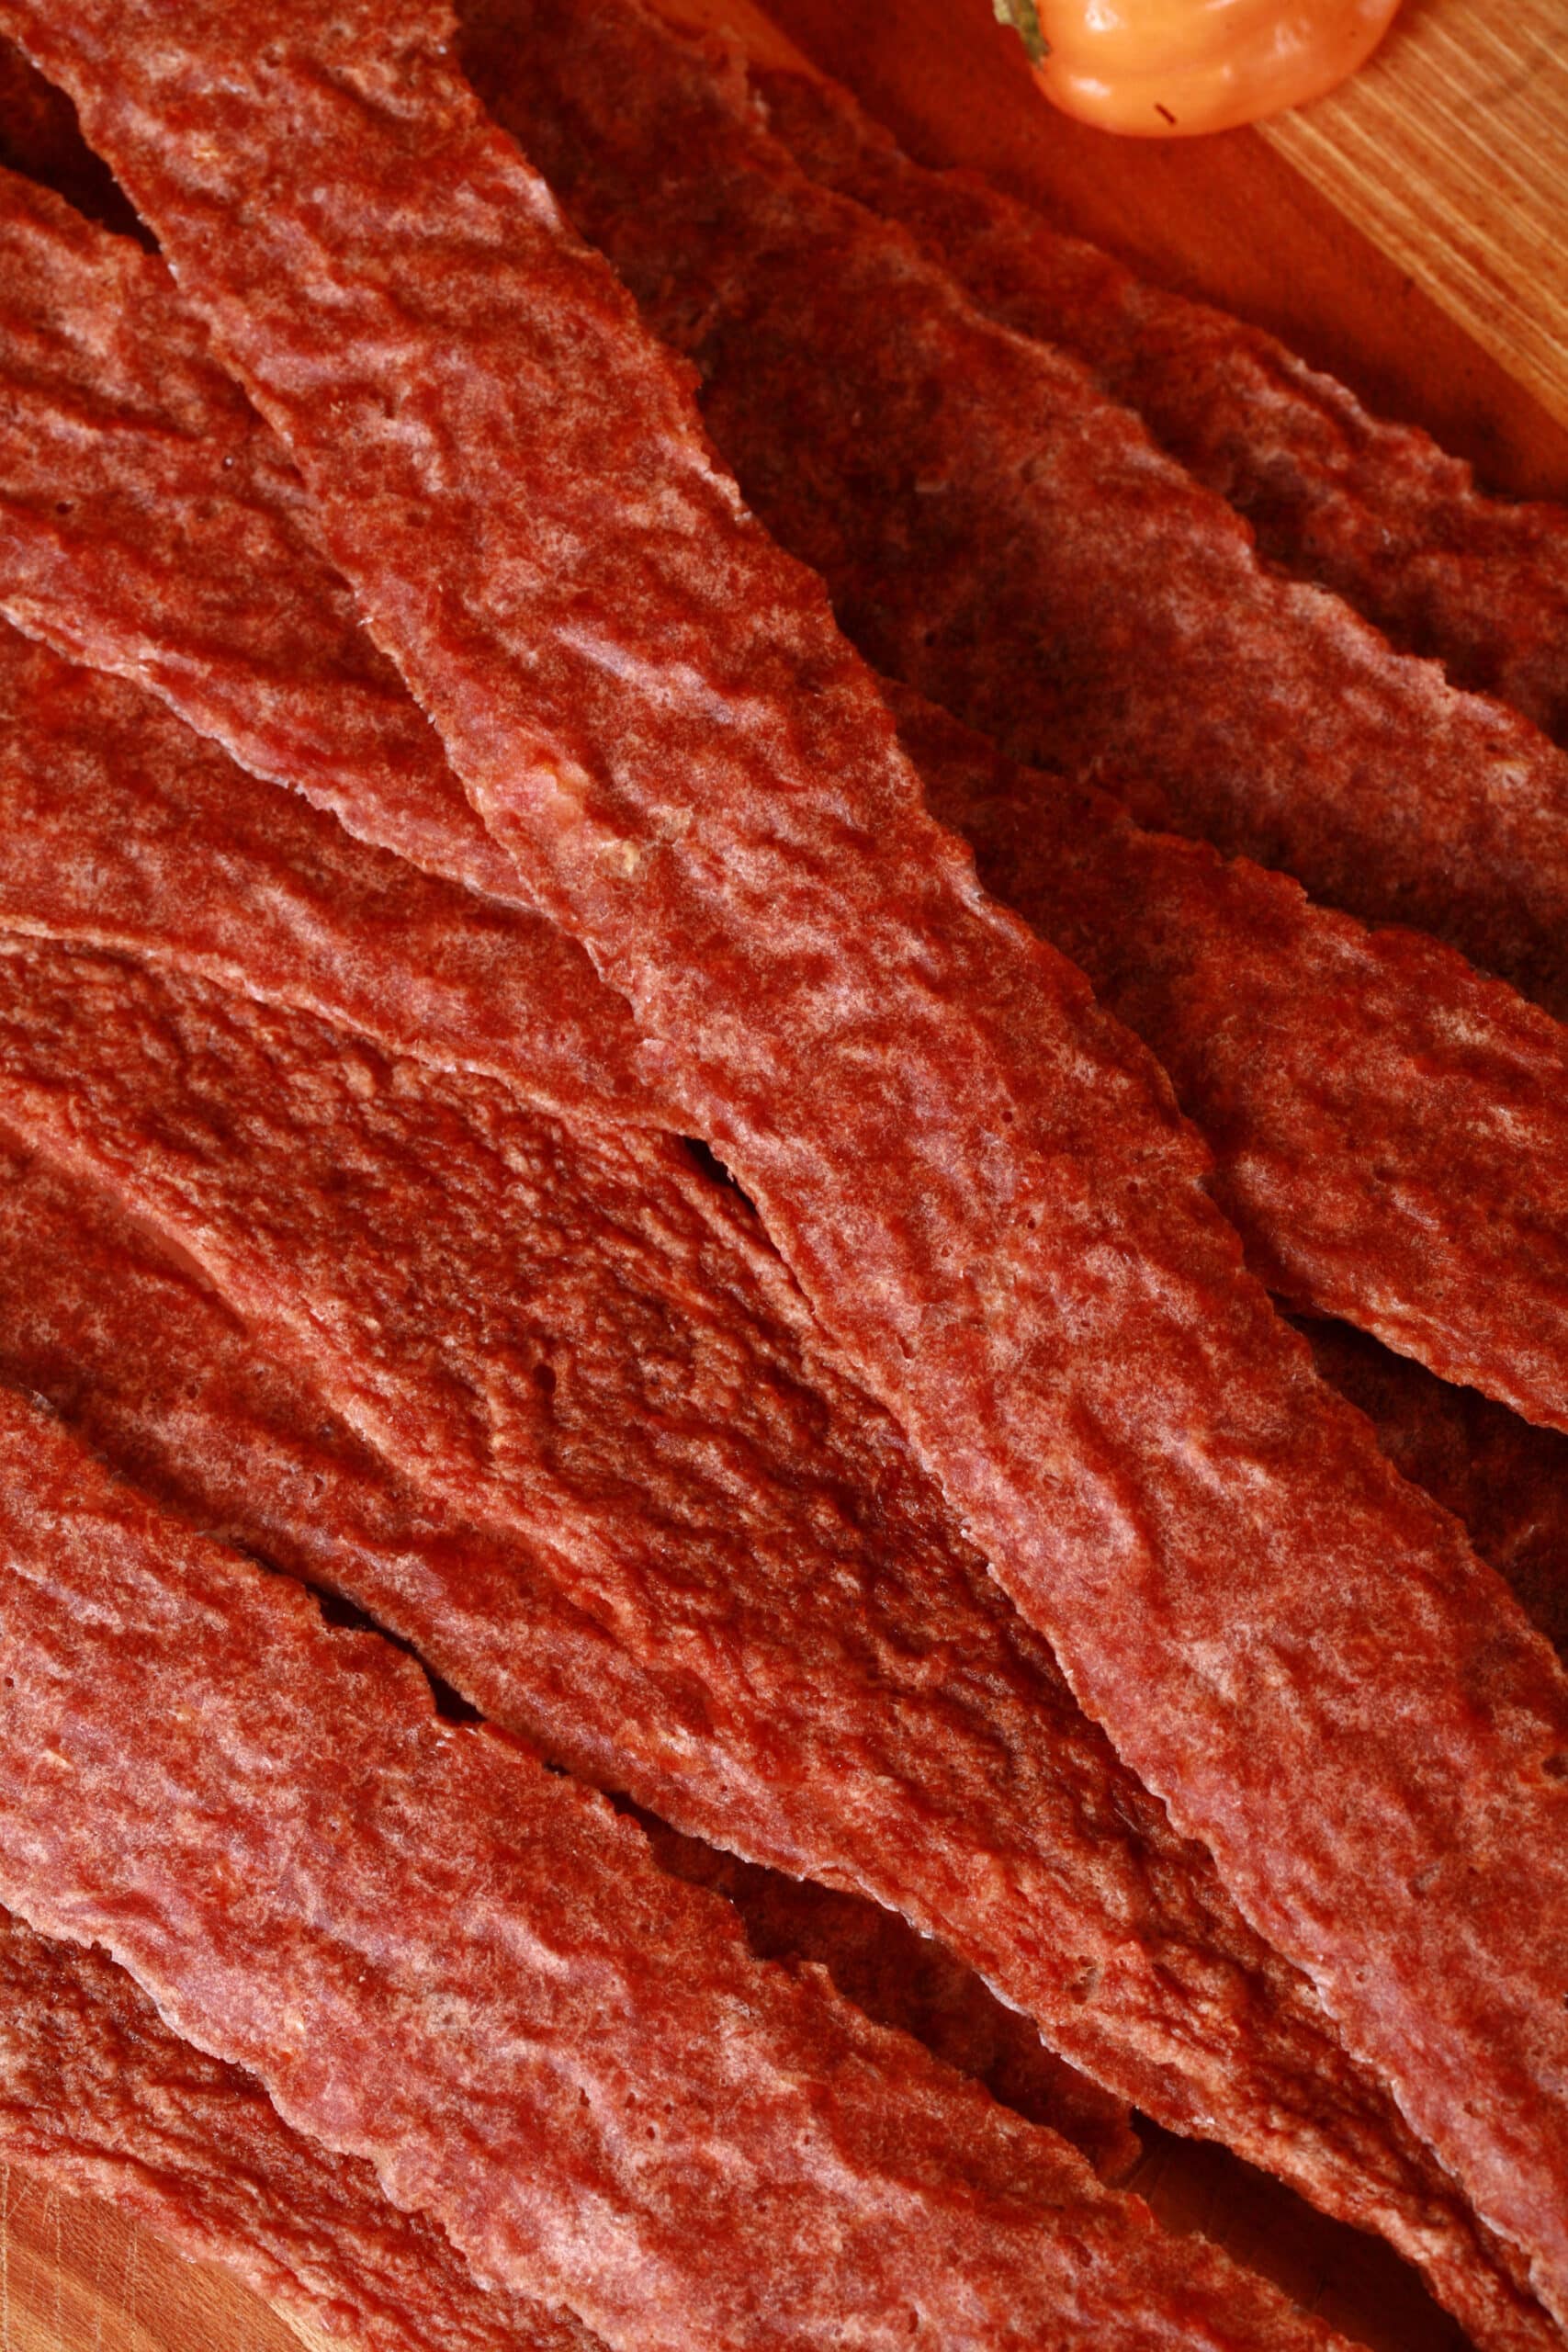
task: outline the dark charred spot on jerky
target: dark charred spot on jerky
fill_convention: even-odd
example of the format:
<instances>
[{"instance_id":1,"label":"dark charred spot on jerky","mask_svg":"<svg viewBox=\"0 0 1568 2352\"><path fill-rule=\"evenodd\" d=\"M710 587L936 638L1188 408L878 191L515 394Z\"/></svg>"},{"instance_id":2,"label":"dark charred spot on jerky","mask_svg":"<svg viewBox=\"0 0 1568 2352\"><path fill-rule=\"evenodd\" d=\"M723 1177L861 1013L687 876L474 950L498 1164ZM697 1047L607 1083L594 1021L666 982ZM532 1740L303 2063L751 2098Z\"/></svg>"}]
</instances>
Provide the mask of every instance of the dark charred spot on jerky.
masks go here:
<instances>
[{"instance_id":1,"label":"dark charred spot on jerky","mask_svg":"<svg viewBox=\"0 0 1568 2352\"><path fill-rule=\"evenodd\" d=\"M1541 1769L1546 1777L1561 1780L1568 1780L1568 1753L1559 1753L1549 1757L1544 1760Z\"/></svg>"}]
</instances>

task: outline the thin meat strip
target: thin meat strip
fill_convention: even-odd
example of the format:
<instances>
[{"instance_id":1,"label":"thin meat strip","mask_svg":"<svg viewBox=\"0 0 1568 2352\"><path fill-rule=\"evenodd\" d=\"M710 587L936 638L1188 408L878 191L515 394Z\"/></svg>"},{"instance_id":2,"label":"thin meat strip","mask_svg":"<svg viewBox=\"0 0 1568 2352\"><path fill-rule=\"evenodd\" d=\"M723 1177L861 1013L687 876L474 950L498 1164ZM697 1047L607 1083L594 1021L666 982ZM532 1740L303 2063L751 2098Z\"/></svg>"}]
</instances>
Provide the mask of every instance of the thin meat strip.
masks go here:
<instances>
[{"instance_id":1,"label":"thin meat strip","mask_svg":"<svg viewBox=\"0 0 1568 2352\"><path fill-rule=\"evenodd\" d=\"M189 2258L222 2265L278 2310L362 2352L594 2352L596 2339L566 2312L513 2291L481 2289L440 2228L389 2204L366 2160L334 2154L285 2123L255 2077L207 2055L172 2032L130 1978L102 1953L39 1936L19 1919L0 1911L0 2154L71 2190L105 2197L149 2223Z\"/></svg>"},{"instance_id":2,"label":"thin meat strip","mask_svg":"<svg viewBox=\"0 0 1568 2352\"><path fill-rule=\"evenodd\" d=\"M508 1573L507 1542L415 1499L305 1383L260 1353L254 1337L93 1187L73 1181L0 1136L0 1375L42 1396L123 1476L186 1520L361 1608L384 1604L408 1641L430 1632L466 1690L495 1696L513 1728L537 1731L557 1758L580 1757L613 1791L615 1739L583 1736L581 1720L614 1723L626 1691L582 1659L570 1670L573 1613L521 1544L513 1544L510 1599L493 1601ZM662 1867L724 1892L740 1912L752 1944L764 1957L812 1961L876 2021L906 2030L1019 2112L1067 2136L1108 2179L1124 2177L1142 2154L1125 2105L1052 2053L1019 2010L1003 2007L952 1953L867 1899L739 1861L643 1815ZM467 1629L490 1605L492 1614L482 1634ZM1467 2252L1463 2227L1453 2234L1461 2267ZM423 1611L408 1591L423 1583ZM444 1616L435 1594L454 1596Z\"/></svg>"},{"instance_id":3,"label":"thin meat strip","mask_svg":"<svg viewBox=\"0 0 1568 2352\"><path fill-rule=\"evenodd\" d=\"M1557 1432L1530 1427L1483 1396L1446 1384L1344 1324L1302 1318L1319 1374L1371 1419L1383 1450L1404 1476L1420 1485L1465 1523L1477 1548L1505 1576L1528 1612L1563 1657L1568 1658L1568 1442Z\"/></svg>"},{"instance_id":4,"label":"thin meat strip","mask_svg":"<svg viewBox=\"0 0 1568 2352\"><path fill-rule=\"evenodd\" d=\"M1568 1687L1551 1653L1450 1522L1384 1464L1366 1421L1321 1387L1213 1205L1189 1136L1073 970L984 896L961 847L931 821L873 683L836 631L819 585L768 542L714 460L679 373L454 69L450 20L438 7L184 5L5 0L4 22L76 100L89 141L107 156L313 491L326 541L538 904L589 947L700 1135L743 1182L822 1321L897 1419L1092 1713L1185 1834L1203 1839L1252 1923L1312 1977L1355 2052L1384 2071L1407 2115L1494 2226L1526 2250L1541 2300L1568 2315Z\"/></svg>"},{"instance_id":5,"label":"thin meat strip","mask_svg":"<svg viewBox=\"0 0 1568 2352\"><path fill-rule=\"evenodd\" d=\"M1261 562L1241 518L1178 464L1066 354L994 325L899 227L810 181L706 59L632 0L470 0L460 11L465 56L484 100L524 147L575 223L616 266L656 332L697 365L704 421L753 509L777 539L824 574L845 630L869 660L987 734L1021 763L1070 767L1128 795L1138 815L1293 874L1317 897L1368 919L1427 929L1560 1012L1568 1011L1568 757L1515 712L1453 689L1437 666L1399 654L1336 597L1281 578Z\"/></svg>"},{"instance_id":6,"label":"thin meat strip","mask_svg":"<svg viewBox=\"0 0 1568 2352\"><path fill-rule=\"evenodd\" d=\"M743 1855L860 1889L942 1937L1081 2065L1175 2128L1219 2137L1418 2260L1480 2342L1537 2346L1552 2334L1379 2088L1348 2063L1307 1984L1244 1927L1199 1848L1186 1844L1072 1702L1047 1649L1015 1619L875 1408L834 1368L733 1201L642 1139L564 1135L471 1078L458 1091L304 1021L96 958L33 947L0 959L0 1108L92 1182L23 1162L4 1199L0 1329L7 1374L50 1398L102 1455L188 1519L359 1604L491 1718L537 1737L555 1760ZM108 1187L135 1222L109 1215L93 1184ZM177 1263L148 1250L161 1230Z\"/></svg>"},{"instance_id":7,"label":"thin meat strip","mask_svg":"<svg viewBox=\"0 0 1568 2352\"><path fill-rule=\"evenodd\" d=\"M285 2125L257 2080L173 2035L134 1982L103 1954L39 1937L12 1915L0 1912L0 2154L71 2190L102 2196L149 2222L189 2258L220 2264L276 2308L364 2352L593 2352L594 2340L566 2311L505 2290L481 2287L440 2229L388 2203L368 2164L333 2154ZM694 1850L682 1873L704 1884L717 1877L765 1925L768 1957L792 1956L804 1943L812 1956L857 1977L897 2011L908 2007L913 1977L849 1897L829 1925L800 1911L803 1893L823 1905L835 1898L755 1872L752 1883ZM942 1980L940 1957L925 1963L922 2021L970 2053L981 2037L975 2004ZM1020 2032L994 2071L1028 2108L1041 2101L1040 2052L1026 2050Z\"/></svg>"},{"instance_id":8,"label":"thin meat strip","mask_svg":"<svg viewBox=\"0 0 1568 2352\"><path fill-rule=\"evenodd\" d=\"M1108 793L1017 771L900 688L895 709L935 813L976 845L984 884L1085 969L1104 1001L1151 1046L1217 1157L1219 1196L1269 1287L1307 1307L1359 1322L1448 1377L1478 1386L1545 1423L1568 1418L1568 1081L1562 1031L1426 939L1377 933L1308 903L1292 881L1138 827ZM410 705L382 744L346 732L327 778L307 747L332 743L334 679L354 707L369 648L339 639L340 582L289 524L299 487L265 538L228 482L278 480L289 462L216 368L157 262L86 231L40 191L0 178L0 604L61 650L139 678L261 772L294 785L365 836L407 850L412 832L394 786ZM296 802L286 808L188 761L175 797L135 758L108 776L78 759L67 797L43 765L29 797L10 769L3 919L144 950L159 939L219 972L265 957L299 971L304 1002L409 1051L506 1071L523 1040L537 1097L552 1069L565 1108L596 1088L628 1118L646 1102L668 1125L680 1116L651 1091L629 1014L561 933L515 907L469 902L349 848ZM398 1005L385 988L373 1013L362 983L365 930L405 943L423 977ZM226 910L240 832L250 868L269 877L238 917ZM455 879L473 876L465 833L417 843ZM285 738L267 721L282 674L295 718ZM36 674L17 687L22 709L42 709L53 691ZM471 814L448 773L435 812ZM301 654L314 605L321 634Z\"/></svg>"},{"instance_id":9,"label":"thin meat strip","mask_svg":"<svg viewBox=\"0 0 1568 2352\"><path fill-rule=\"evenodd\" d=\"M1102 2188L1077 2154L859 2015L815 1976L792 1977L752 1958L727 1905L657 1870L639 1828L494 1730L441 1721L420 1670L377 1636L328 1628L300 1588L186 1532L102 1470L48 1415L10 1391L0 1396L0 1635L7 1697L0 1720L0 1874L7 1904L43 1934L106 1946L184 2037L260 2076L286 2122L374 2163L393 2201L435 2213L483 2275L568 2307L613 2346L827 2345L851 2329L864 2345L1325 2346L1340 2341L1200 2242L1163 2238L1140 2201Z\"/></svg>"},{"instance_id":10,"label":"thin meat strip","mask_svg":"<svg viewBox=\"0 0 1568 2352\"><path fill-rule=\"evenodd\" d=\"M1371 929L1310 902L1292 881L1198 843L1145 831L1096 788L1021 772L957 722L898 687L887 688L904 748L917 765L932 814L971 842L982 883L1086 972L1100 1001L1150 1046L1214 1158L1213 1193L1244 1239L1249 1266L1280 1299L1355 1323L1447 1380L1474 1386L1537 1423L1568 1428L1568 1180L1557 1138L1568 1104L1568 1030L1426 935L1400 928Z\"/></svg>"},{"instance_id":11,"label":"thin meat strip","mask_svg":"<svg viewBox=\"0 0 1568 2352\"><path fill-rule=\"evenodd\" d=\"M438 739L363 630L351 594L314 548L315 516L292 462L209 356L207 335L174 295L163 266L130 240L103 231L22 175L1 175L12 388L6 407L17 508L30 514L10 581L17 621L28 627L36 603L78 659L103 658L107 635L126 639L118 654L208 731L220 732L254 773L302 790L355 832L469 888L516 905L524 897L514 867L490 841L446 763ZM66 388L90 395L74 479L38 503L44 446L24 456L28 429ZM183 566L173 556L181 534L215 487L222 503L202 517L200 560ZM68 600L59 594L64 562L87 541L95 551L92 573L75 568ZM134 479L114 465L115 435L137 453ZM98 318L85 347L89 284ZM236 668L245 676L243 697L231 691Z\"/></svg>"},{"instance_id":12,"label":"thin meat strip","mask_svg":"<svg viewBox=\"0 0 1568 2352\"><path fill-rule=\"evenodd\" d=\"M476 1069L524 1085L533 1100L560 1111L666 1130L676 1114L638 1074L637 1034L625 1003L598 981L584 953L554 925L363 844L304 798L260 782L135 692L65 662L0 621L0 714L12 729L0 758L0 927L149 952L333 1020L442 1068Z\"/></svg>"},{"instance_id":13,"label":"thin meat strip","mask_svg":"<svg viewBox=\"0 0 1568 2352\"><path fill-rule=\"evenodd\" d=\"M1140 278L1116 260L968 171L922 169L837 85L819 76L749 62L748 77L770 129L814 178L906 227L987 315L1021 333L1061 346L1087 364L1108 396L1138 413L1157 441L1251 525L1262 555L1303 582L1333 589L1404 650L1441 661L1456 684L1504 699L1561 744L1568 736L1568 513L1551 503L1504 501L1478 491L1472 470L1418 429L1370 414L1349 390L1255 326Z\"/></svg>"}]
</instances>

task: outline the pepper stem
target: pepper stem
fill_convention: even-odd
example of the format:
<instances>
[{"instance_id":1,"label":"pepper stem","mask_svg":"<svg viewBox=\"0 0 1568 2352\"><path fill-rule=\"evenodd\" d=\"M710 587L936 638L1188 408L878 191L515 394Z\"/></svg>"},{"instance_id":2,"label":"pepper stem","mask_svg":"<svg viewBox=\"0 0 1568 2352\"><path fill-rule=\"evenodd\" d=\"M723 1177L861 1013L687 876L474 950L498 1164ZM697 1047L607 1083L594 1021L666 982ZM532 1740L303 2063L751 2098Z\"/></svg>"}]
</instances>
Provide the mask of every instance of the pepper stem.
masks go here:
<instances>
[{"instance_id":1,"label":"pepper stem","mask_svg":"<svg viewBox=\"0 0 1568 2352\"><path fill-rule=\"evenodd\" d=\"M1032 66L1039 66L1049 53L1049 45L1042 33L1036 0L991 0L998 22L1011 27L1019 34Z\"/></svg>"}]
</instances>

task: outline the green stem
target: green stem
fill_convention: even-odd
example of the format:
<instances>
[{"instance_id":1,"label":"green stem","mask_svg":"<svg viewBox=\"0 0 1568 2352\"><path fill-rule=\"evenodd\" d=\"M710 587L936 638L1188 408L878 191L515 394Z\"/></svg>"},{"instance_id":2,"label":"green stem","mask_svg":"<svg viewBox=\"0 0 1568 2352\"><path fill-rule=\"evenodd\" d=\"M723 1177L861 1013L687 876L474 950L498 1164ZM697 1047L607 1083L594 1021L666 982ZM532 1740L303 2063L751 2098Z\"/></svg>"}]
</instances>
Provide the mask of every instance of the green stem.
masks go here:
<instances>
[{"instance_id":1,"label":"green stem","mask_svg":"<svg viewBox=\"0 0 1568 2352\"><path fill-rule=\"evenodd\" d=\"M1019 34L1032 65L1038 66L1049 53L1049 45L1044 39L1041 28L1036 0L992 0L995 16L999 23L1010 26Z\"/></svg>"}]
</instances>

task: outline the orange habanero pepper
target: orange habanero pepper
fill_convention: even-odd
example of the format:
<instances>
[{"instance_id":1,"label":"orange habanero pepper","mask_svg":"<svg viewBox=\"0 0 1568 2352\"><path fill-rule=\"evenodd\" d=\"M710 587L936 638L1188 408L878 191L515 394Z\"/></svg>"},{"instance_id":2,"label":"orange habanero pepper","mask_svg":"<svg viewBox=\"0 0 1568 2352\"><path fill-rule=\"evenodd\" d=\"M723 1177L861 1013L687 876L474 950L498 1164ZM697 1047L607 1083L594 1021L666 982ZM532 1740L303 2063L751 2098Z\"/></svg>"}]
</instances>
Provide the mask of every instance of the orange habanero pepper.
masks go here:
<instances>
[{"instance_id":1,"label":"orange habanero pepper","mask_svg":"<svg viewBox=\"0 0 1568 2352\"><path fill-rule=\"evenodd\" d=\"M1249 123L1318 96L1357 70L1381 40L1400 0L994 0L997 16L1021 33L1045 93L1059 107L1103 129L1151 138L1189 135Z\"/></svg>"}]
</instances>

